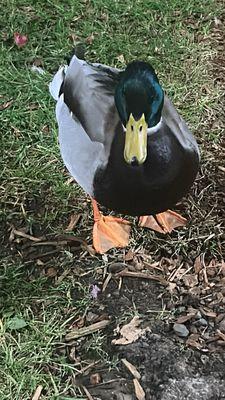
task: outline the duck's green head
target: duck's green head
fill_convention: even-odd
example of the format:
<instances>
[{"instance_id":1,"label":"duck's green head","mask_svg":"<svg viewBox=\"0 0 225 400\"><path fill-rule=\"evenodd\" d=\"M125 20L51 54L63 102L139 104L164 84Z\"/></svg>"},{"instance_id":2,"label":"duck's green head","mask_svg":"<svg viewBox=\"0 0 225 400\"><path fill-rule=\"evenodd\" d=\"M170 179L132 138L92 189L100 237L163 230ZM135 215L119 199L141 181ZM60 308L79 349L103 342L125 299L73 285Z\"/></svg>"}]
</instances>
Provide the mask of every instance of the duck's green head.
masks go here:
<instances>
[{"instance_id":1,"label":"duck's green head","mask_svg":"<svg viewBox=\"0 0 225 400\"><path fill-rule=\"evenodd\" d=\"M164 94L154 70L148 63L137 61L130 63L122 74L115 92L115 102L121 120L125 128L125 137L124 158L127 163L135 165L144 163L147 156L147 142L148 128L151 128L157 125L160 121L164 98Z\"/></svg>"}]
</instances>

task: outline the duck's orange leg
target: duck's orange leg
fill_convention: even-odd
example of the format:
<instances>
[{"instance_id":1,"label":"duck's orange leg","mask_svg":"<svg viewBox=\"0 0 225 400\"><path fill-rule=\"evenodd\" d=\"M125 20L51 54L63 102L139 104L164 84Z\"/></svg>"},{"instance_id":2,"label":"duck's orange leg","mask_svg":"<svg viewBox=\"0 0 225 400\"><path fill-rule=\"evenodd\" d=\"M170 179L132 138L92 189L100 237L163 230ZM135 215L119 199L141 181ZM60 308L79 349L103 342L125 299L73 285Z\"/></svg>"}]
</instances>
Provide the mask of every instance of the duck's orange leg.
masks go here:
<instances>
[{"instance_id":1,"label":"duck's orange leg","mask_svg":"<svg viewBox=\"0 0 225 400\"><path fill-rule=\"evenodd\" d=\"M164 234L172 232L173 229L180 226L185 226L187 222L187 219L175 212L170 210L167 210L167 211L157 214L154 216L141 216L139 219L139 226L148 228Z\"/></svg>"},{"instance_id":2,"label":"duck's orange leg","mask_svg":"<svg viewBox=\"0 0 225 400\"><path fill-rule=\"evenodd\" d=\"M94 216L93 239L93 245L95 249L98 253L102 254L106 252L111 248L124 247L128 245L129 240L129 236L131 227L129 222L125 220L111 216L105 216L99 211L97 203L93 198L92 200L93 212Z\"/></svg>"}]
</instances>

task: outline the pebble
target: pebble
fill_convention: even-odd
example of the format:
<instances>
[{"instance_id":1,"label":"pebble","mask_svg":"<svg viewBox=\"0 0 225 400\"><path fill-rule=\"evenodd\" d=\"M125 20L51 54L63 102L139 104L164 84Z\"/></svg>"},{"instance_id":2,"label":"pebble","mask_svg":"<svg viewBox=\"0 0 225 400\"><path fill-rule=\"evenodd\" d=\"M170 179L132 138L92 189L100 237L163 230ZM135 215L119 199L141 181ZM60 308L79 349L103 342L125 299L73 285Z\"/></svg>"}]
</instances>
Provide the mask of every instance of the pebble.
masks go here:
<instances>
[{"instance_id":1,"label":"pebble","mask_svg":"<svg viewBox=\"0 0 225 400\"><path fill-rule=\"evenodd\" d=\"M120 262L116 262L112 263L112 264L108 266L108 272L115 273L117 273L123 270L126 266L126 265Z\"/></svg>"},{"instance_id":2,"label":"pebble","mask_svg":"<svg viewBox=\"0 0 225 400\"><path fill-rule=\"evenodd\" d=\"M173 328L174 331L177 336L182 337L187 337L189 335L189 331L184 324L174 323Z\"/></svg>"},{"instance_id":3,"label":"pebble","mask_svg":"<svg viewBox=\"0 0 225 400\"><path fill-rule=\"evenodd\" d=\"M194 325L199 327L202 326L206 326L204 327L208 326L208 323L206 319L202 318L201 318L194 322Z\"/></svg>"}]
</instances>

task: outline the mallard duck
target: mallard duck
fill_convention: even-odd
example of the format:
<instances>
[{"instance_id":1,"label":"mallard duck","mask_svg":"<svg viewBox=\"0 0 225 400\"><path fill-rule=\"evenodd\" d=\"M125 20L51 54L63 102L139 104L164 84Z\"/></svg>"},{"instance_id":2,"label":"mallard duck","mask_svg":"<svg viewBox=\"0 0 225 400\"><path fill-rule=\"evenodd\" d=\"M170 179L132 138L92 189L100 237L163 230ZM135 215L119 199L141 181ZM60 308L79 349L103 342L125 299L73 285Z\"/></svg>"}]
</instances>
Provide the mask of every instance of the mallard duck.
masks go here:
<instances>
[{"instance_id":1,"label":"mallard duck","mask_svg":"<svg viewBox=\"0 0 225 400\"><path fill-rule=\"evenodd\" d=\"M61 67L55 75L50 85L50 91L56 102L56 116L59 128L59 143L62 157L69 172L92 199L94 215L93 244L97 252L102 253L113 247L124 247L128 244L130 228L130 223L124 219L111 216L105 216L99 211L98 203L116 212L132 216L138 216L140 226L154 229L162 233L171 232L173 228L185 225L186 219L169 209L173 206L187 193L195 179L199 166L199 150L195 139L169 99L164 93L153 67L148 63L140 61L132 61L123 71L100 64L87 62L78 58L74 55L67 67Z\"/></svg>"}]
</instances>

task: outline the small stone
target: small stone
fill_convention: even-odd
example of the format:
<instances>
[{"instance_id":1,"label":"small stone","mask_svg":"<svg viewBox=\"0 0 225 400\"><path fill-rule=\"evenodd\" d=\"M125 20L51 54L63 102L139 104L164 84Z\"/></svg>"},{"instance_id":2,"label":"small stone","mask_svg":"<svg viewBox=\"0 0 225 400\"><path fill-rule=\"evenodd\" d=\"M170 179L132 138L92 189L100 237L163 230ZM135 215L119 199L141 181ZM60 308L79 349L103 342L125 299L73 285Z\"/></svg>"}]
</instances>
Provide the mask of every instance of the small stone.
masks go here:
<instances>
[{"instance_id":1,"label":"small stone","mask_svg":"<svg viewBox=\"0 0 225 400\"><path fill-rule=\"evenodd\" d=\"M225 333L225 318L221 320L218 326L218 328L221 332Z\"/></svg>"},{"instance_id":2,"label":"small stone","mask_svg":"<svg viewBox=\"0 0 225 400\"><path fill-rule=\"evenodd\" d=\"M202 318L201 312L199 311L198 310L195 316L195 319L198 320Z\"/></svg>"},{"instance_id":3,"label":"small stone","mask_svg":"<svg viewBox=\"0 0 225 400\"><path fill-rule=\"evenodd\" d=\"M108 267L108 272L115 273L117 273L123 270L126 266L126 265L120 262L115 262L111 264Z\"/></svg>"},{"instance_id":4,"label":"small stone","mask_svg":"<svg viewBox=\"0 0 225 400\"><path fill-rule=\"evenodd\" d=\"M194 325L198 327L203 326L205 327L209 325L208 324L207 320L203 319L205 318L202 318L198 319L198 320L194 322Z\"/></svg>"},{"instance_id":5,"label":"small stone","mask_svg":"<svg viewBox=\"0 0 225 400\"><path fill-rule=\"evenodd\" d=\"M187 337L189 335L189 331L184 324L182 324L174 323L173 328L174 331L177 336L182 337Z\"/></svg>"}]
</instances>

